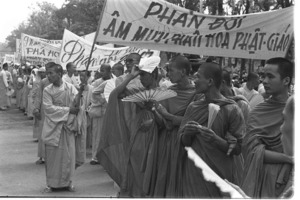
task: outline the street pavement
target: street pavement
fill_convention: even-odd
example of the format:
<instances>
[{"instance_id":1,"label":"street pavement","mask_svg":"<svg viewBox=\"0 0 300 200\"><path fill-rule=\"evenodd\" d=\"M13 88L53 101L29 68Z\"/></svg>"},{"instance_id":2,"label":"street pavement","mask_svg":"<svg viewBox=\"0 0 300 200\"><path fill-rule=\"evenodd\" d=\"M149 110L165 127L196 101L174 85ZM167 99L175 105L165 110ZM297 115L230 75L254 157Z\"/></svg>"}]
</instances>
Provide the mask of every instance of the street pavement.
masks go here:
<instances>
[{"instance_id":1,"label":"street pavement","mask_svg":"<svg viewBox=\"0 0 300 200\"><path fill-rule=\"evenodd\" d=\"M49 193L43 193L43 191L46 186L45 165L36 165L35 162L37 159L37 149L38 143L34 141L32 131L33 120L28 119L20 110L14 106L7 111L0 111L0 197L51 197L83 198L88 197L116 197L118 191L112 180L100 165L90 165L89 162L91 158L91 151L87 151L87 162L76 170L73 184L75 187L75 192L62 191ZM12 102L16 102L14 98Z\"/></svg>"}]
</instances>

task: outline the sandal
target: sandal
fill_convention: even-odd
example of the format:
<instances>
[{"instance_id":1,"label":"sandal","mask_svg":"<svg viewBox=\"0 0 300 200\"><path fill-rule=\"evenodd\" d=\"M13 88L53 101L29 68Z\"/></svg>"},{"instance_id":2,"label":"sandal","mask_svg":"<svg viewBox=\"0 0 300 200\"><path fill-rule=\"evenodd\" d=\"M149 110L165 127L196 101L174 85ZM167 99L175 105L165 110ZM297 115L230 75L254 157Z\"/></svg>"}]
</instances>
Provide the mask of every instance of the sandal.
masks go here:
<instances>
[{"instance_id":1,"label":"sandal","mask_svg":"<svg viewBox=\"0 0 300 200\"><path fill-rule=\"evenodd\" d=\"M46 162L41 159L40 159L35 162L37 165L44 164Z\"/></svg>"},{"instance_id":2,"label":"sandal","mask_svg":"<svg viewBox=\"0 0 300 200\"><path fill-rule=\"evenodd\" d=\"M43 193L51 193L53 191L52 188L47 186L43 191Z\"/></svg>"},{"instance_id":3,"label":"sandal","mask_svg":"<svg viewBox=\"0 0 300 200\"><path fill-rule=\"evenodd\" d=\"M71 192L75 192L75 187L73 185L69 185L71 186L67 187L67 191Z\"/></svg>"}]
</instances>

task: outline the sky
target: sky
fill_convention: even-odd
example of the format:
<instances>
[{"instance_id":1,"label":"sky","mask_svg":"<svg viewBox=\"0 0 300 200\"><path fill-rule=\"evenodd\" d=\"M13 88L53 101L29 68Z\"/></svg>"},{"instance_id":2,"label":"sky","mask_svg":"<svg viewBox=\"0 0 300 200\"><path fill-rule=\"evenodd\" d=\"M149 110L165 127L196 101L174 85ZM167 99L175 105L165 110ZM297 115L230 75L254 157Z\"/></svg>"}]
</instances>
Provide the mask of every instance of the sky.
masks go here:
<instances>
[{"instance_id":1,"label":"sky","mask_svg":"<svg viewBox=\"0 0 300 200\"><path fill-rule=\"evenodd\" d=\"M41 2L45 1L51 3L53 3L56 7L60 8L66 0L7 0L5 1L1 1L0 22L0 43L4 43L7 36L10 35L11 31L18 27L19 24L27 20L32 11L29 7L36 7L36 2Z\"/></svg>"}]
</instances>

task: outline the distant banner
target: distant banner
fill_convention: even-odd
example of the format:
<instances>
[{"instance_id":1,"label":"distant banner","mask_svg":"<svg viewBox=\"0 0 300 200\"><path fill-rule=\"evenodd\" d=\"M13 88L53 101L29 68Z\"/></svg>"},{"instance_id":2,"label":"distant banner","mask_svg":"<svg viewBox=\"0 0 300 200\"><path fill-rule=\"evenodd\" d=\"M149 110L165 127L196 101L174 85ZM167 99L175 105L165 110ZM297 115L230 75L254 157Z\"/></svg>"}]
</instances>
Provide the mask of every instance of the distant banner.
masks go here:
<instances>
[{"instance_id":1,"label":"distant banner","mask_svg":"<svg viewBox=\"0 0 300 200\"><path fill-rule=\"evenodd\" d=\"M4 58L3 63L8 63L9 65L12 61L14 64L15 60L15 55L7 54L5 54Z\"/></svg>"},{"instance_id":2,"label":"distant banner","mask_svg":"<svg viewBox=\"0 0 300 200\"><path fill-rule=\"evenodd\" d=\"M59 45L53 46L50 42L48 43L44 42L45 40L45 39L35 37L27 35L22 33L21 38L22 48L21 53L22 51L22 57L28 62L35 65L39 64L43 65L47 63L48 62L58 62L59 60L60 49L61 48L55 47ZM46 40L47 41L52 41L50 40Z\"/></svg>"},{"instance_id":3,"label":"distant banner","mask_svg":"<svg viewBox=\"0 0 300 200\"><path fill-rule=\"evenodd\" d=\"M260 59L268 59L272 57L284 57L292 40L294 28L293 22L294 8L291 7L275 11L235 16L214 16L201 14L196 12L179 7L164 0L132 0L128 1L112 0L108 0L105 8L103 17L100 22L100 26L99 33L97 37L97 42L104 42L172 52L217 56L245 58Z\"/></svg>"},{"instance_id":4,"label":"distant banner","mask_svg":"<svg viewBox=\"0 0 300 200\"><path fill-rule=\"evenodd\" d=\"M87 64L90 53L92 47L92 43L82 38L67 30L65 30L63 38L63 42L61 50L59 63L63 66L65 70L67 63L72 62L77 66L77 70L82 70L86 69ZM134 52L138 53L142 55L142 57L158 56L160 52L158 51L138 48L134 47L130 47L112 48L95 45L92 56L90 65L88 70L97 70L101 64L115 62L124 60L127 55Z\"/></svg>"},{"instance_id":5,"label":"distant banner","mask_svg":"<svg viewBox=\"0 0 300 200\"><path fill-rule=\"evenodd\" d=\"M16 39L16 52L14 53L15 57L15 62L21 63L22 48L22 44L21 39Z\"/></svg>"}]
</instances>

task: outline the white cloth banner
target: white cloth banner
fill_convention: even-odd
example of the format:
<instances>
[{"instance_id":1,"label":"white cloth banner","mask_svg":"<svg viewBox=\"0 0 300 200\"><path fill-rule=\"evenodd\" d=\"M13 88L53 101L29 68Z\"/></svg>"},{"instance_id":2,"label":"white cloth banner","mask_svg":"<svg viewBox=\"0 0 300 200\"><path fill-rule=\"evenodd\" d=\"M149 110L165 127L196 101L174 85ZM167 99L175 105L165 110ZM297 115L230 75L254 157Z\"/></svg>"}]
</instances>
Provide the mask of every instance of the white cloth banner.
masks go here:
<instances>
[{"instance_id":1,"label":"white cloth banner","mask_svg":"<svg viewBox=\"0 0 300 200\"><path fill-rule=\"evenodd\" d=\"M63 42L61 50L59 63L66 69L67 63L72 62L77 66L77 70L85 70L87 65L90 53L92 47L92 43L84 39L65 29L63 38ZM138 48L134 47L128 47L112 48L95 45L92 56L90 65L88 70L93 71L98 70L101 64L114 62L123 61L127 55L134 52L139 53L142 57L159 56L160 51L155 51L151 50Z\"/></svg>"},{"instance_id":2,"label":"white cloth banner","mask_svg":"<svg viewBox=\"0 0 300 200\"><path fill-rule=\"evenodd\" d=\"M22 53L22 57L27 61L34 65L39 64L43 65L47 63L48 62L55 62L57 63L59 61L60 47L57 47L58 43L53 46L51 40L48 40L44 39L35 37L25 34L22 33L21 37ZM44 42L48 41L48 43Z\"/></svg>"},{"instance_id":3,"label":"white cloth banner","mask_svg":"<svg viewBox=\"0 0 300 200\"><path fill-rule=\"evenodd\" d=\"M272 57L284 57L287 51L293 36L294 27L293 22L293 14L294 8L291 7L275 11L235 16L215 16L202 14L189 10L180 7L162 0L130 0L126 1L114 0L107 0L103 16L100 22L100 27L97 41L159 50L174 52L215 56L233 57L259 59L268 59Z\"/></svg>"},{"instance_id":4,"label":"white cloth banner","mask_svg":"<svg viewBox=\"0 0 300 200\"><path fill-rule=\"evenodd\" d=\"M8 63L9 65L12 61L14 64L15 60L15 55L7 54L5 54L4 58L3 63Z\"/></svg>"}]
</instances>

